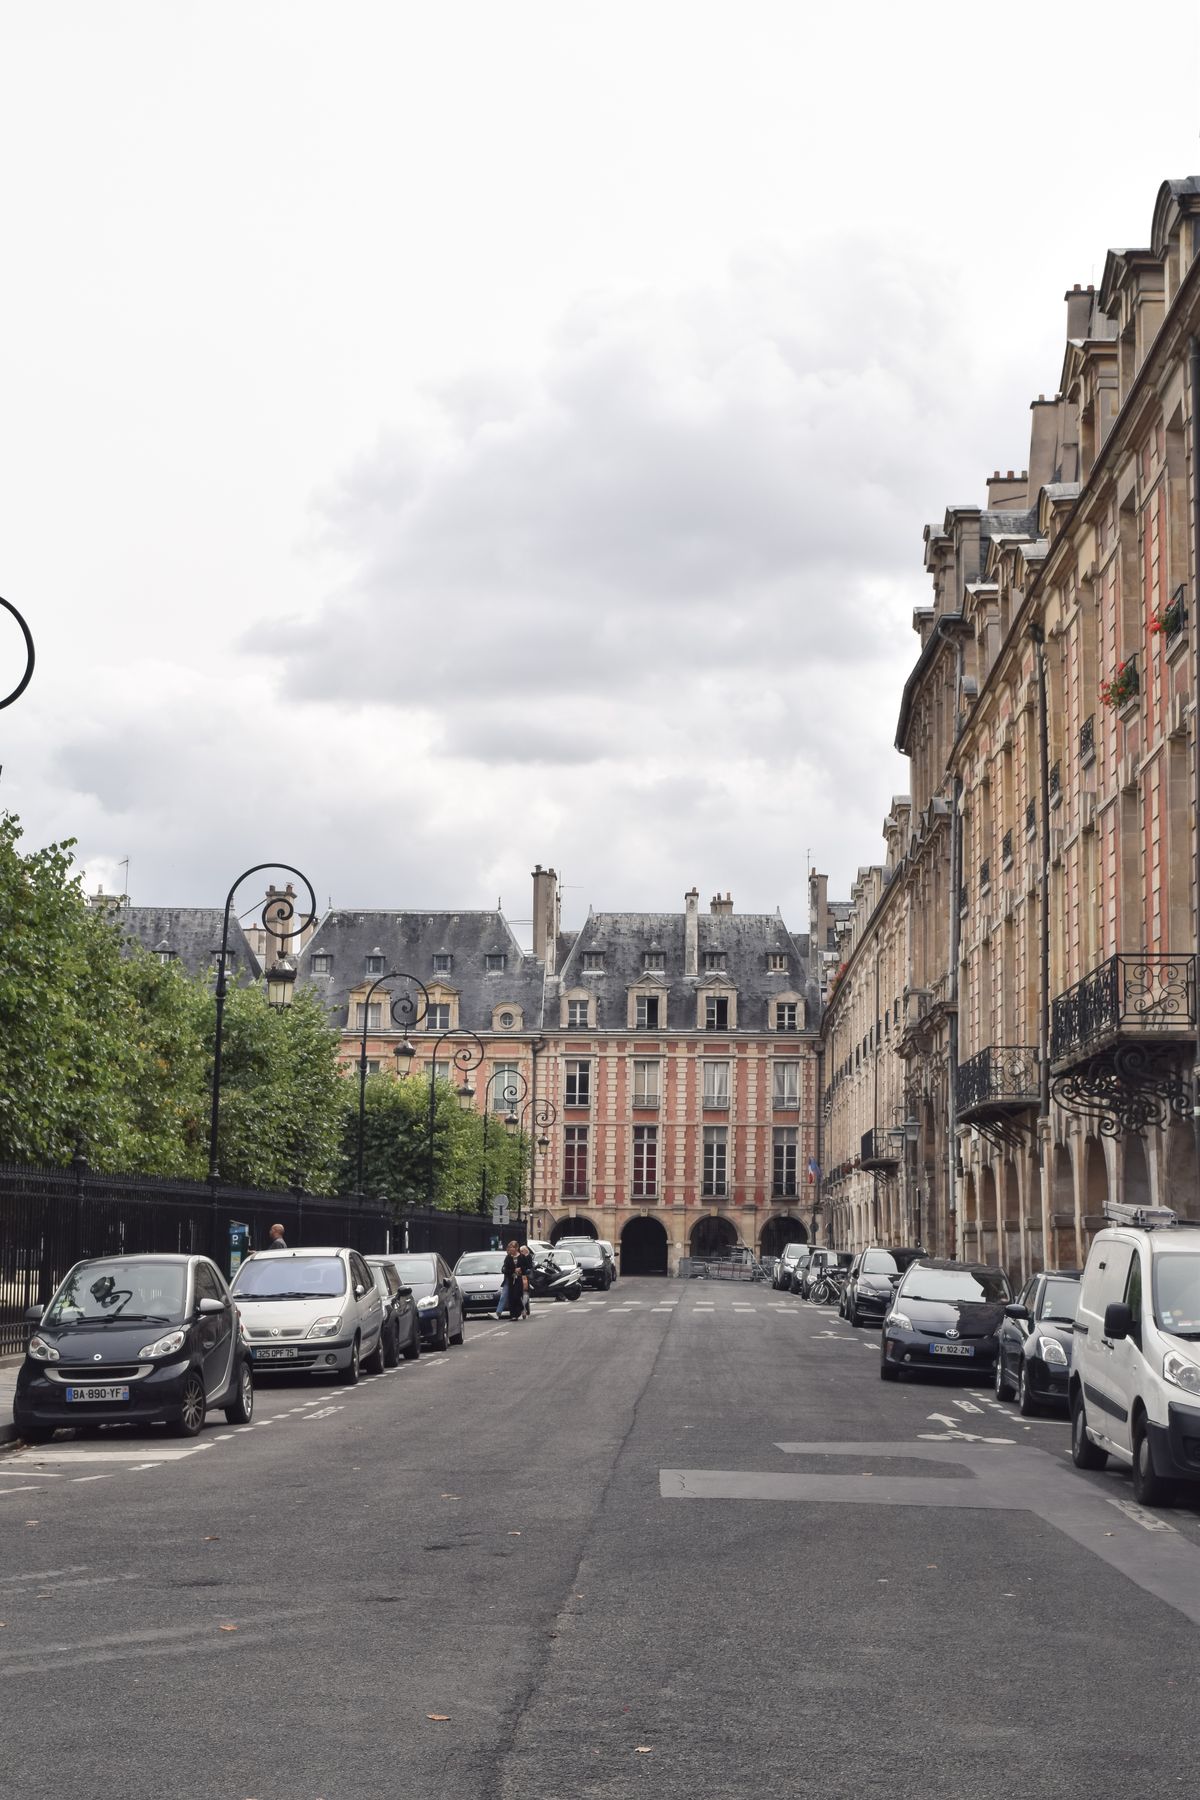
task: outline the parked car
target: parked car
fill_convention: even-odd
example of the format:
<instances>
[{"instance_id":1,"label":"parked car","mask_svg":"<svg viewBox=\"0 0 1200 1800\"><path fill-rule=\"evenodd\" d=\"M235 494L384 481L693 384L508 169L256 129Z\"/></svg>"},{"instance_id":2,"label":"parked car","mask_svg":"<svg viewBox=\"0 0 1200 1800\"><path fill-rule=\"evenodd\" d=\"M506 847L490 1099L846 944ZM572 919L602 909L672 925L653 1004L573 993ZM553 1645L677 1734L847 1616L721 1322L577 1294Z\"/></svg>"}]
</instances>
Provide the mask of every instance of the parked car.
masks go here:
<instances>
[{"instance_id":1,"label":"parked car","mask_svg":"<svg viewBox=\"0 0 1200 1800\"><path fill-rule=\"evenodd\" d=\"M1080 1293L1079 1270L1046 1271L1030 1277L1014 1303L1008 1305L1000 1328L995 1373L995 1393L1000 1400L1012 1399L1015 1391L1021 1416L1029 1417L1045 1405L1067 1408L1069 1371L1073 1352L1073 1323Z\"/></svg>"},{"instance_id":2,"label":"parked car","mask_svg":"<svg viewBox=\"0 0 1200 1800\"><path fill-rule=\"evenodd\" d=\"M441 1254L431 1253L397 1255L392 1258L402 1282L411 1287L417 1307L422 1338L436 1349L445 1350L449 1344L460 1344L464 1341L465 1309L462 1292L454 1275Z\"/></svg>"},{"instance_id":3,"label":"parked car","mask_svg":"<svg viewBox=\"0 0 1200 1800\"><path fill-rule=\"evenodd\" d=\"M385 1312L382 1334L384 1366L397 1367L402 1353L405 1360L415 1360L420 1355L420 1334L418 1314L411 1288L402 1283L394 1262L389 1256L367 1256L366 1261L384 1300Z\"/></svg>"},{"instance_id":4,"label":"parked car","mask_svg":"<svg viewBox=\"0 0 1200 1800\"><path fill-rule=\"evenodd\" d=\"M461 1293L464 1312L494 1312L500 1297L502 1286L502 1269L505 1255L503 1251L464 1252L455 1263L453 1274Z\"/></svg>"},{"instance_id":5,"label":"parked car","mask_svg":"<svg viewBox=\"0 0 1200 1800\"><path fill-rule=\"evenodd\" d=\"M823 1247L812 1250L805 1260L793 1269L791 1277L791 1291L806 1299L811 1298L812 1290L822 1270L828 1266L848 1267L854 1257L849 1253L842 1253Z\"/></svg>"},{"instance_id":6,"label":"parked car","mask_svg":"<svg viewBox=\"0 0 1200 1800\"><path fill-rule=\"evenodd\" d=\"M1069 1378L1072 1454L1076 1467L1101 1469L1110 1457L1131 1469L1134 1497L1143 1505L1156 1505L1170 1496L1172 1482L1200 1483L1200 1229L1184 1226L1151 1229L1149 1221L1168 1210L1128 1207L1128 1214L1144 1223L1108 1227L1095 1234L1084 1270L1074 1328L1074 1352Z\"/></svg>"},{"instance_id":7,"label":"parked car","mask_svg":"<svg viewBox=\"0 0 1200 1800\"><path fill-rule=\"evenodd\" d=\"M228 1287L216 1264L199 1255L142 1255L88 1259L74 1265L45 1309L29 1308L28 1318L38 1321L17 1376L13 1408L15 1426L27 1443L47 1442L59 1426L162 1423L179 1435L191 1437L202 1431L209 1408L221 1408L230 1423L250 1423L255 1393L249 1352Z\"/></svg>"},{"instance_id":8,"label":"parked car","mask_svg":"<svg viewBox=\"0 0 1200 1800\"><path fill-rule=\"evenodd\" d=\"M356 1384L363 1365L378 1372L383 1366L382 1332L385 1302L360 1252L337 1246L324 1248L273 1250L252 1253L240 1265L231 1285L256 1371L283 1369L337 1375L345 1385Z\"/></svg>"},{"instance_id":9,"label":"parked car","mask_svg":"<svg viewBox=\"0 0 1200 1800\"><path fill-rule=\"evenodd\" d=\"M793 1270L799 1265L806 1263L811 1253L807 1243L795 1242L786 1244L778 1259L772 1281L773 1287L777 1289L790 1289Z\"/></svg>"},{"instance_id":10,"label":"parked car","mask_svg":"<svg viewBox=\"0 0 1200 1800\"><path fill-rule=\"evenodd\" d=\"M911 1264L902 1277L882 1327L880 1378L895 1382L906 1369L967 1369L978 1379L992 1376L1004 1307L1013 1299L1008 1277L998 1268L925 1257Z\"/></svg>"},{"instance_id":11,"label":"parked car","mask_svg":"<svg viewBox=\"0 0 1200 1800\"><path fill-rule=\"evenodd\" d=\"M599 1246L606 1257L610 1267L610 1285L618 1279L617 1261L614 1246L609 1240L598 1240Z\"/></svg>"},{"instance_id":12,"label":"parked car","mask_svg":"<svg viewBox=\"0 0 1200 1800\"><path fill-rule=\"evenodd\" d=\"M880 1323L890 1306L895 1288L906 1268L924 1252L916 1248L884 1248L876 1246L863 1249L854 1258L850 1268L840 1310L843 1316L854 1326L871 1323Z\"/></svg>"},{"instance_id":13,"label":"parked car","mask_svg":"<svg viewBox=\"0 0 1200 1800\"><path fill-rule=\"evenodd\" d=\"M610 1265L599 1245L598 1241L586 1238L561 1238L556 1245L556 1249L569 1251L581 1271L584 1285L606 1291L611 1284L612 1276Z\"/></svg>"}]
</instances>

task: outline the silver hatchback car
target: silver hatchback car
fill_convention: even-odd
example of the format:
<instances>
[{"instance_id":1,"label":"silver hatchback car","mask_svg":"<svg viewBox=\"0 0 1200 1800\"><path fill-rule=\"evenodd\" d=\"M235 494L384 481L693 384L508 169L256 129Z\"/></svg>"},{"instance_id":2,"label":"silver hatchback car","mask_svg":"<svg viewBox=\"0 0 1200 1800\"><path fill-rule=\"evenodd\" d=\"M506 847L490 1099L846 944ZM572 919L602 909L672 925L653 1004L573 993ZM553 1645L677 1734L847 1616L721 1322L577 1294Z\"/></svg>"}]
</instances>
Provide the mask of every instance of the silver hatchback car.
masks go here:
<instances>
[{"instance_id":1,"label":"silver hatchback car","mask_svg":"<svg viewBox=\"0 0 1200 1800\"><path fill-rule=\"evenodd\" d=\"M338 1376L347 1385L357 1383L361 1366L380 1373L384 1365L383 1325L385 1311L383 1298L360 1252L343 1247L264 1251L254 1253L241 1262L231 1286L256 1374L276 1368Z\"/></svg>"}]
</instances>

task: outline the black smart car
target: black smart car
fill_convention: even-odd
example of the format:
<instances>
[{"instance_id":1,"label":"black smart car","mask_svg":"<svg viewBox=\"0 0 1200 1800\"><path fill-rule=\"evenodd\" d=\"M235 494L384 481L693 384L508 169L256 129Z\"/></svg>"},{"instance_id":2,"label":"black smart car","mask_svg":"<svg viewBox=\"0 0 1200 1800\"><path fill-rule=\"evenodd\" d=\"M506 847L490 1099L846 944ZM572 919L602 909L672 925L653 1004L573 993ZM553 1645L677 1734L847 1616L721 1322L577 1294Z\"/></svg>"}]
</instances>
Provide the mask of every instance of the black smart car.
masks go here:
<instances>
[{"instance_id":1,"label":"black smart car","mask_svg":"<svg viewBox=\"0 0 1200 1800\"><path fill-rule=\"evenodd\" d=\"M905 1271L883 1323L880 1370L881 1379L895 1381L907 1370L957 1370L990 1379L997 1354L997 1340L1005 1306L1013 1297L1007 1276L999 1268L932 1258L916 1261Z\"/></svg>"},{"instance_id":2,"label":"black smart car","mask_svg":"<svg viewBox=\"0 0 1200 1800\"><path fill-rule=\"evenodd\" d=\"M1068 1406L1068 1386L1074 1338L1073 1323L1080 1293L1080 1270L1044 1271L1029 1278L1015 1303L1008 1305L1000 1329L995 1374L995 1393L1002 1400L1012 1399L1015 1391L1020 1413L1028 1418L1045 1405L1054 1405L1065 1412Z\"/></svg>"},{"instance_id":3,"label":"black smart car","mask_svg":"<svg viewBox=\"0 0 1200 1800\"><path fill-rule=\"evenodd\" d=\"M122 1423L165 1424L178 1435L195 1436L202 1430L209 1407L221 1407L231 1423L248 1423L252 1417L254 1389L249 1353L227 1285L215 1264L199 1255L144 1255L86 1260L72 1268L44 1311L31 1307L28 1317L38 1322L17 1377L12 1415L18 1432L29 1443L47 1442L58 1427Z\"/></svg>"}]
</instances>

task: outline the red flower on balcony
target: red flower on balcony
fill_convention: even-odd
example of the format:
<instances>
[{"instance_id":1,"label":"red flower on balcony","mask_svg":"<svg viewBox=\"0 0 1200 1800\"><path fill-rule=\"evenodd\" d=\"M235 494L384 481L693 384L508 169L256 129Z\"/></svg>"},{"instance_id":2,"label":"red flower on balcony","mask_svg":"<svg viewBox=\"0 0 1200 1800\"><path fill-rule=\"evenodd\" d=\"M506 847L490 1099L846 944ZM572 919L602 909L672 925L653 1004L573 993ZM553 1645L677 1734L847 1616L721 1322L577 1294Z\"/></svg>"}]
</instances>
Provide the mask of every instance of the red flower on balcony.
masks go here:
<instances>
[{"instance_id":1,"label":"red flower on balcony","mask_svg":"<svg viewBox=\"0 0 1200 1800\"><path fill-rule=\"evenodd\" d=\"M1139 692L1138 672L1132 657L1119 663L1113 677L1102 682L1099 690L1101 702L1107 707L1120 709Z\"/></svg>"}]
</instances>

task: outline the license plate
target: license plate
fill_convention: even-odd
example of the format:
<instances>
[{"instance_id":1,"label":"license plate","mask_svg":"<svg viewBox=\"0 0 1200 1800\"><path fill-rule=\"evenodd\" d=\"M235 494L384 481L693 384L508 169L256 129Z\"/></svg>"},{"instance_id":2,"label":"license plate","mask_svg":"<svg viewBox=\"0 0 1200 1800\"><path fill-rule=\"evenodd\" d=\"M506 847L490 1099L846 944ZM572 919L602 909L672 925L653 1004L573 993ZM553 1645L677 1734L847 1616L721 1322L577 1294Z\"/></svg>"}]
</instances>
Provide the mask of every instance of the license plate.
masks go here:
<instances>
[{"instance_id":1,"label":"license plate","mask_svg":"<svg viewBox=\"0 0 1200 1800\"><path fill-rule=\"evenodd\" d=\"M65 1394L66 1401L70 1403L90 1402L97 1403L125 1402L129 1400L130 1390L128 1386L106 1385L95 1384L79 1387L67 1386Z\"/></svg>"},{"instance_id":2,"label":"license plate","mask_svg":"<svg viewBox=\"0 0 1200 1800\"><path fill-rule=\"evenodd\" d=\"M936 1343L931 1346L931 1354L960 1357L972 1357L975 1353L973 1345Z\"/></svg>"},{"instance_id":3,"label":"license plate","mask_svg":"<svg viewBox=\"0 0 1200 1800\"><path fill-rule=\"evenodd\" d=\"M255 1347L252 1352L253 1360L291 1360L296 1358L298 1352L295 1347Z\"/></svg>"},{"instance_id":4,"label":"license plate","mask_svg":"<svg viewBox=\"0 0 1200 1800\"><path fill-rule=\"evenodd\" d=\"M494 1305L500 1296L498 1292L489 1293L477 1292L466 1297L468 1304L479 1305Z\"/></svg>"}]
</instances>

